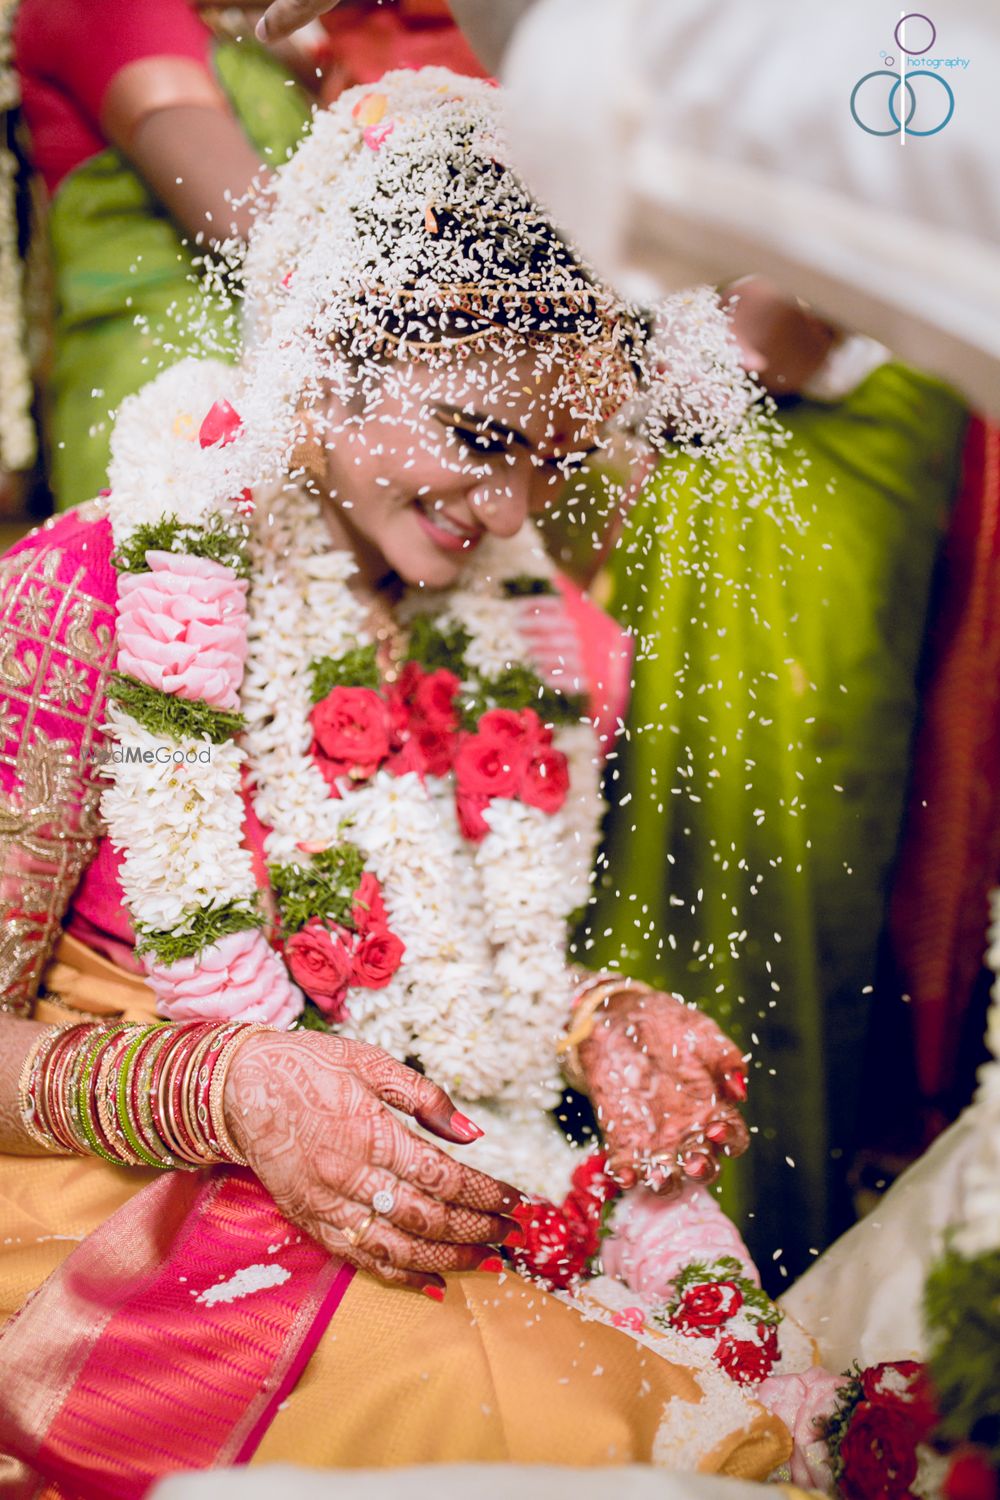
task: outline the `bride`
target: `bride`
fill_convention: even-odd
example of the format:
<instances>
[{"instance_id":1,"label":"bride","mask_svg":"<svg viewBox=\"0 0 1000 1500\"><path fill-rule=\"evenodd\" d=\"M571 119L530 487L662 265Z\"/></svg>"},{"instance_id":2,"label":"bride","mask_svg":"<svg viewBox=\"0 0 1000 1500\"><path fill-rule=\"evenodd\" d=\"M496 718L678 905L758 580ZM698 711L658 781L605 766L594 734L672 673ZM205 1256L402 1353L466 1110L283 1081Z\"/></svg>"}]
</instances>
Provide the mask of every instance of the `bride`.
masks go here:
<instances>
[{"instance_id":1,"label":"bride","mask_svg":"<svg viewBox=\"0 0 1000 1500\"><path fill-rule=\"evenodd\" d=\"M618 974L592 975L565 959L572 914L586 900L601 808L596 740L572 683L529 665L532 628L558 614L553 568L528 520L604 440L605 425L640 388L649 330L583 267L506 167L492 89L436 69L345 94L279 175L245 265L247 346L240 371L189 360L157 379L122 409L106 495L25 539L2 562L4 1009L0 1055L1 1284L10 1321L0 1340L0 1443L17 1494L47 1481L73 1492L139 1495L163 1472L253 1459L345 1467L496 1458L587 1464L640 1460L764 1479L791 1451L787 1430L752 1400L753 1386L778 1365L777 1319L735 1235L706 1191L722 1158L745 1149L743 1058L706 1017ZM719 1296L744 1310L725 1340L703 1308ZM569 1121L567 1085L590 1098L594 1124Z\"/></svg>"}]
</instances>

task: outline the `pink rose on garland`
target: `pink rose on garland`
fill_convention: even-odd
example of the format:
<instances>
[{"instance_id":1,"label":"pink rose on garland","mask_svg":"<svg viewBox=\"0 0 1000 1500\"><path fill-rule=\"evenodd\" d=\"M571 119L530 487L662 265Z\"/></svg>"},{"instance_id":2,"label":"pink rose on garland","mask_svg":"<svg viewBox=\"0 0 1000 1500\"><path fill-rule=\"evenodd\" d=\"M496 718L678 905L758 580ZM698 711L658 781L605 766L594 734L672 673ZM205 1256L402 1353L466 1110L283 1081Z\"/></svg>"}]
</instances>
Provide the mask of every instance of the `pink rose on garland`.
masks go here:
<instances>
[{"instance_id":1,"label":"pink rose on garland","mask_svg":"<svg viewBox=\"0 0 1000 1500\"><path fill-rule=\"evenodd\" d=\"M614 1327L640 1333L644 1331L646 1324L646 1316L644 1310L638 1306L632 1306L620 1310L612 1314L611 1322Z\"/></svg>"},{"instance_id":2,"label":"pink rose on garland","mask_svg":"<svg viewBox=\"0 0 1000 1500\"><path fill-rule=\"evenodd\" d=\"M731 1280L690 1285L683 1293L671 1317L671 1324L688 1337L711 1337L738 1312L743 1303L743 1294Z\"/></svg>"},{"instance_id":3,"label":"pink rose on garland","mask_svg":"<svg viewBox=\"0 0 1000 1500\"><path fill-rule=\"evenodd\" d=\"M606 1273L624 1281L647 1301L671 1300L671 1283L687 1265L696 1260L708 1265L728 1255L741 1262L741 1275L755 1282L760 1281L750 1256L734 1224L726 1217L712 1193L690 1181L675 1198L665 1198L642 1187L627 1194L615 1214L614 1235L601 1250Z\"/></svg>"},{"instance_id":4,"label":"pink rose on garland","mask_svg":"<svg viewBox=\"0 0 1000 1500\"><path fill-rule=\"evenodd\" d=\"M314 753L328 782L341 774L361 781L372 776L389 754L391 722L388 707L378 693L369 688L337 686L312 709L310 719L315 737Z\"/></svg>"},{"instance_id":5,"label":"pink rose on garland","mask_svg":"<svg viewBox=\"0 0 1000 1500\"><path fill-rule=\"evenodd\" d=\"M285 947L285 958L293 977L328 1020L336 1022L346 1019L345 1001L352 970L351 950L344 938L350 937L342 928L330 929L318 918L313 918L289 939Z\"/></svg>"},{"instance_id":6,"label":"pink rose on garland","mask_svg":"<svg viewBox=\"0 0 1000 1500\"><path fill-rule=\"evenodd\" d=\"M157 997L157 1013L175 1022L190 1020L258 1022L286 1030L304 1009L301 991L290 981L285 967L260 930L251 929L222 937L197 955L168 965L158 962L151 953L143 959L149 984Z\"/></svg>"},{"instance_id":7,"label":"pink rose on garland","mask_svg":"<svg viewBox=\"0 0 1000 1500\"><path fill-rule=\"evenodd\" d=\"M359 939L351 954L351 982L365 988L380 989L387 985L400 967L405 949L401 940L386 927L382 926L372 928Z\"/></svg>"},{"instance_id":8,"label":"pink rose on garland","mask_svg":"<svg viewBox=\"0 0 1000 1500\"><path fill-rule=\"evenodd\" d=\"M754 1392L754 1398L785 1423L795 1442L790 1467L792 1482L804 1489L813 1489L828 1493L833 1489L829 1450L822 1433L826 1423L833 1414L845 1380L818 1366L813 1366L801 1373L769 1376Z\"/></svg>"},{"instance_id":9,"label":"pink rose on garland","mask_svg":"<svg viewBox=\"0 0 1000 1500\"><path fill-rule=\"evenodd\" d=\"M121 576L119 583L117 668L149 686L190 701L200 700L219 710L237 709L247 650L246 581L239 579L230 567L196 556L151 550L145 555L151 572Z\"/></svg>"}]
</instances>

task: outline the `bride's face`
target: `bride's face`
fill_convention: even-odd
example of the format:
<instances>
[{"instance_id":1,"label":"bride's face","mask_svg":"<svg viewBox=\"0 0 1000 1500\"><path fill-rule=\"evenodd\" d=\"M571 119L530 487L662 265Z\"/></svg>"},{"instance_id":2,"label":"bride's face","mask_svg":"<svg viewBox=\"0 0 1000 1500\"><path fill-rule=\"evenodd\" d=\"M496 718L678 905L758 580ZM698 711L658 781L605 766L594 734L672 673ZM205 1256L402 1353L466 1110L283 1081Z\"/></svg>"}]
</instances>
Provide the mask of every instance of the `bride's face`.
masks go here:
<instances>
[{"instance_id":1,"label":"bride's face","mask_svg":"<svg viewBox=\"0 0 1000 1500\"><path fill-rule=\"evenodd\" d=\"M371 580L393 570L408 584L439 588L453 583L484 537L511 538L529 515L556 497L597 446L598 429L574 416L558 394L559 371L543 370L530 348L503 362L485 355L460 362L452 359L439 367L397 363L367 410L334 401L328 410L325 476L333 528L342 529Z\"/></svg>"}]
</instances>

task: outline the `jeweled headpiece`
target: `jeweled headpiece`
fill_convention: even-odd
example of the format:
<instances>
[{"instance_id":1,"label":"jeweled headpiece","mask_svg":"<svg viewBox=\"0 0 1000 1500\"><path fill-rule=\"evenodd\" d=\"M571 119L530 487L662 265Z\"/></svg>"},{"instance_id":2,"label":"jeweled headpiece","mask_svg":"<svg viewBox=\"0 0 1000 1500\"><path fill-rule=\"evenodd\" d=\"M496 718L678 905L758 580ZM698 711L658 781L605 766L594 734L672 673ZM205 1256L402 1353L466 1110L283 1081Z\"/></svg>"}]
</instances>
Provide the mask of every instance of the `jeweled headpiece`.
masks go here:
<instances>
[{"instance_id":1,"label":"jeweled headpiece","mask_svg":"<svg viewBox=\"0 0 1000 1500\"><path fill-rule=\"evenodd\" d=\"M393 358L426 360L526 341L565 371L571 401L580 412L601 421L635 393L644 334L643 319L583 264L508 165L499 94L490 84L433 68L387 74L374 89L353 89L315 119L311 135L277 177L269 209L258 225L247 260L247 297L254 350L285 351L286 362L312 363L317 381L348 361L357 379L357 364Z\"/></svg>"}]
</instances>

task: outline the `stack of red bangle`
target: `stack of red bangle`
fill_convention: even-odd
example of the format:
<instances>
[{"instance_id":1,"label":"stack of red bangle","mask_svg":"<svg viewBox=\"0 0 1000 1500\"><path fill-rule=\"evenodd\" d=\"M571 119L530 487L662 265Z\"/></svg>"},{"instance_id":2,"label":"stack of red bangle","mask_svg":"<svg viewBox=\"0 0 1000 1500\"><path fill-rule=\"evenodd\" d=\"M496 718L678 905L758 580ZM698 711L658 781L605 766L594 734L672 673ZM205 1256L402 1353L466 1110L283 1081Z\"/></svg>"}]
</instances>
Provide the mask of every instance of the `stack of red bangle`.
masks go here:
<instances>
[{"instance_id":1,"label":"stack of red bangle","mask_svg":"<svg viewBox=\"0 0 1000 1500\"><path fill-rule=\"evenodd\" d=\"M21 1074L19 1100L24 1126L34 1141L49 1152L97 1155L116 1165L195 1169L221 1163L247 1165L226 1129L223 1107L224 1083L233 1056L248 1036L269 1028L241 1023L193 1023L134 1025L77 1025L45 1031L30 1051Z\"/></svg>"}]
</instances>

